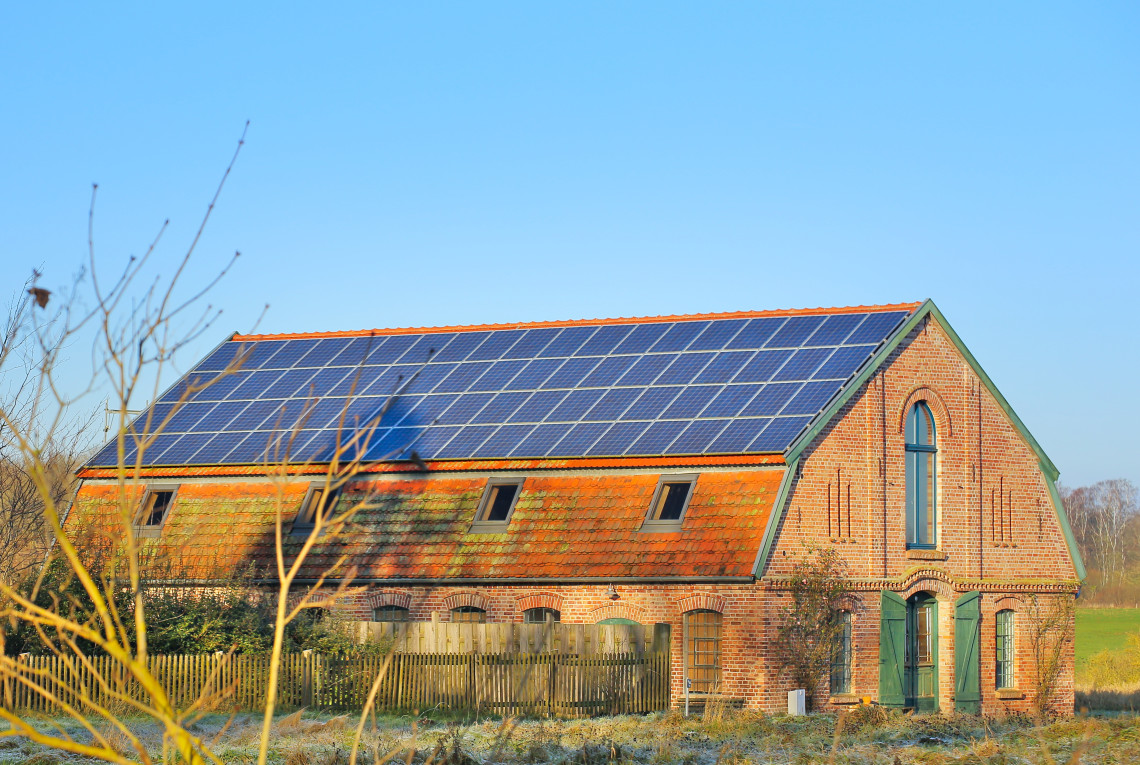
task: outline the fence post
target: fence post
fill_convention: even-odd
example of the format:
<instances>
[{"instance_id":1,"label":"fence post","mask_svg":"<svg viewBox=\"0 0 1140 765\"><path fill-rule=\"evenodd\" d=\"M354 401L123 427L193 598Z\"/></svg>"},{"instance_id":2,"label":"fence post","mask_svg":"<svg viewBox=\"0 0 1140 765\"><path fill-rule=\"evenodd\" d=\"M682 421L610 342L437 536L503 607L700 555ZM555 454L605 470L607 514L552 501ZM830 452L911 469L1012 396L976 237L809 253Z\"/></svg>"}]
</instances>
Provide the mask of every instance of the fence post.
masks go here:
<instances>
[{"instance_id":1,"label":"fence post","mask_svg":"<svg viewBox=\"0 0 1140 765\"><path fill-rule=\"evenodd\" d=\"M302 651L302 675L301 706L307 708L313 706L313 650L310 649Z\"/></svg>"}]
</instances>

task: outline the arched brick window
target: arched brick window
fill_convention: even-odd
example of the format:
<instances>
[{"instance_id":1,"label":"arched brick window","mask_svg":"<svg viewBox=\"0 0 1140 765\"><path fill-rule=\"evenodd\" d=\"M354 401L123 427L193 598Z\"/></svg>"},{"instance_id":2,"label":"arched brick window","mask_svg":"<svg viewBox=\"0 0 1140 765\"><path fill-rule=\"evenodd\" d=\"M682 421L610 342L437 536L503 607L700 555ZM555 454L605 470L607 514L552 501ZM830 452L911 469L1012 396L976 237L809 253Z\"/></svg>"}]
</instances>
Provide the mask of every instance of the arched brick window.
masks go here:
<instances>
[{"instance_id":1,"label":"arched brick window","mask_svg":"<svg viewBox=\"0 0 1140 765\"><path fill-rule=\"evenodd\" d=\"M908 547L931 549L936 546L937 538L937 463L937 439L934 418L926 401L918 401L912 407L907 419L905 439L906 473L906 526Z\"/></svg>"},{"instance_id":2,"label":"arched brick window","mask_svg":"<svg viewBox=\"0 0 1140 765\"><path fill-rule=\"evenodd\" d=\"M527 609L523 612L524 619L524 623L535 624L544 624L549 615L554 622L560 622L561 615L560 611L550 608L538 607Z\"/></svg>"},{"instance_id":3,"label":"arched brick window","mask_svg":"<svg viewBox=\"0 0 1140 765\"><path fill-rule=\"evenodd\" d=\"M839 637L832 660L831 671L830 690L832 694L851 694L852 655L852 612L847 610L838 611L837 617L841 626Z\"/></svg>"},{"instance_id":4,"label":"arched brick window","mask_svg":"<svg viewBox=\"0 0 1140 765\"><path fill-rule=\"evenodd\" d=\"M1015 634L1015 611L1006 609L997 612L995 619L995 641L996 655L995 680L997 689L1014 688L1015 684L1014 670L1016 647Z\"/></svg>"},{"instance_id":5,"label":"arched brick window","mask_svg":"<svg viewBox=\"0 0 1140 765\"><path fill-rule=\"evenodd\" d=\"M463 623L486 623L486 610L473 606L461 606L456 608L451 609L451 621Z\"/></svg>"}]
</instances>

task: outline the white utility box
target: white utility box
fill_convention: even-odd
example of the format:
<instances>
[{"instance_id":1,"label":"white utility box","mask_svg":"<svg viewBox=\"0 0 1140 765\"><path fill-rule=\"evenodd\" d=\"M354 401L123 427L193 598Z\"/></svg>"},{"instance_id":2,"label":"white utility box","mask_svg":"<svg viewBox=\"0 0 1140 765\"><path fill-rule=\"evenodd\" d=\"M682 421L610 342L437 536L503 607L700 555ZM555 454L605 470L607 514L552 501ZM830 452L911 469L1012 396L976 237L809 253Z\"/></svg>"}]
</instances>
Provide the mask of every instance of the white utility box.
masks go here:
<instances>
[{"instance_id":1,"label":"white utility box","mask_svg":"<svg viewBox=\"0 0 1140 765\"><path fill-rule=\"evenodd\" d=\"M803 688L788 692L788 715L802 715L806 714L806 692Z\"/></svg>"}]
</instances>

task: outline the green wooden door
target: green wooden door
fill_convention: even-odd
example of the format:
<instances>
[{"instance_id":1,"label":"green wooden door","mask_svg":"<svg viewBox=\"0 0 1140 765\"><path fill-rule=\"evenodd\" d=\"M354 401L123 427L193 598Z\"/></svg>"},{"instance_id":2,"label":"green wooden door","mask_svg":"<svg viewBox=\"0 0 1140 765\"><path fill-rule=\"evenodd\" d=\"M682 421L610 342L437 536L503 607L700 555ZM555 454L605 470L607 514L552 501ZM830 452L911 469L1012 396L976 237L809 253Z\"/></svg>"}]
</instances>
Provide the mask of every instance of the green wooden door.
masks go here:
<instances>
[{"instance_id":1,"label":"green wooden door","mask_svg":"<svg viewBox=\"0 0 1140 765\"><path fill-rule=\"evenodd\" d=\"M920 593L911 597L907 603L907 632L905 666L906 706L922 712L937 711L938 666L937 603L933 596L926 593Z\"/></svg>"},{"instance_id":2,"label":"green wooden door","mask_svg":"<svg viewBox=\"0 0 1140 765\"><path fill-rule=\"evenodd\" d=\"M905 705L904 662L906 638L907 604L899 595L888 591L881 591L881 621L879 655L879 703L884 706L901 707Z\"/></svg>"},{"instance_id":3,"label":"green wooden door","mask_svg":"<svg viewBox=\"0 0 1140 765\"><path fill-rule=\"evenodd\" d=\"M981 706L980 679L980 592L974 591L962 595L955 603L955 710L961 713L978 714Z\"/></svg>"}]
</instances>

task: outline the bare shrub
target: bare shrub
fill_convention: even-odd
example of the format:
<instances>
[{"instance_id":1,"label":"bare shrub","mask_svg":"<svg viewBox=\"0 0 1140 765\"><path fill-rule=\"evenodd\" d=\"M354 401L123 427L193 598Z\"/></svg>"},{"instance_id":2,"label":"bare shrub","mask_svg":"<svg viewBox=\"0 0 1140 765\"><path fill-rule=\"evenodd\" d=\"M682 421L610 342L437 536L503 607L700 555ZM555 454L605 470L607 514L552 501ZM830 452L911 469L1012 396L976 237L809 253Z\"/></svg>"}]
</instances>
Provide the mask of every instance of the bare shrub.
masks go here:
<instances>
[{"instance_id":1,"label":"bare shrub","mask_svg":"<svg viewBox=\"0 0 1140 765\"><path fill-rule=\"evenodd\" d=\"M1034 707L1039 716L1046 716L1053 707L1061 678L1067 665L1067 646L1071 645L1074 634L1075 612L1075 599L1069 596L1059 596L1043 598L1035 594L1029 598L1027 609L1027 630L1033 664Z\"/></svg>"}]
</instances>

